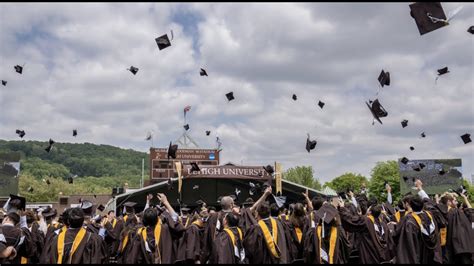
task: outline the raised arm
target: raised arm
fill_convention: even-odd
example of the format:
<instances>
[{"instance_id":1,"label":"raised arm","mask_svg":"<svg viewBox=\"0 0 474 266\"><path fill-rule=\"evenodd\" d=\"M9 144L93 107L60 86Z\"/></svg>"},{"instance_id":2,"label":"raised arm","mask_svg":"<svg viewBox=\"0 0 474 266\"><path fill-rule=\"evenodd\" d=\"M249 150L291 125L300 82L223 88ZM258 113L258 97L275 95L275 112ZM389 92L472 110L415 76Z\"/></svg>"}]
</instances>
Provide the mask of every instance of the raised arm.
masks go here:
<instances>
[{"instance_id":1,"label":"raised arm","mask_svg":"<svg viewBox=\"0 0 474 266\"><path fill-rule=\"evenodd\" d=\"M418 178L415 182L415 186L418 191L418 195L423 199L428 198L429 200L429 197L425 191L423 190L422 186L423 184L421 180L419 179Z\"/></svg>"},{"instance_id":2,"label":"raised arm","mask_svg":"<svg viewBox=\"0 0 474 266\"><path fill-rule=\"evenodd\" d=\"M385 187L387 192L387 202L391 205L393 202L391 191L392 191L391 186L387 183Z\"/></svg>"},{"instance_id":3,"label":"raised arm","mask_svg":"<svg viewBox=\"0 0 474 266\"><path fill-rule=\"evenodd\" d=\"M177 214L169 203L165 194L159 193L157 193L157 196L158 198L163 204L173 219L177 218L178 215Z\"/></svg>"},{"instance_id":4,"label":"raised arm","mask_svg":"<svg viewBox=\"0 0 474 266\"><path fill-rule=\"evenodd\" d=\"M307 213L308 211L308 213L314 210L311 200L309 199L309 195L308 190L307 188L305 193L302 193L305 198L306 203L308 207Z\"/></svg>"},{"instance_id":5,"label":"raised arm","mask_svg":"<svg viewBox=\"0 0 474 266\"><path fill-rule=\"evenodd\" d=\"M270 186L266 188L263 195L257 200L250 209L251 213L254 213L257 208L265 201L268 196L272 194L272 190L271 186Z\"/></svg>"},{"instance_id":6,"label":"raised arm","mask_svg":"<svg viewBox=\"0 0 474 266\"><path fill-rule=\"evenodd\" d=\"M359 215L358 214L354 215L347 209L344 206L344 202L340 199L339 202L338 208L341 219L342 224L345 230L349 231L350 232L358 232L365 229L366 227L366 220L365 216ZM370 210L369 208L368 213Z\"/></svg>"},{"instance_id":7,"label":"raised arm","mask_svg":"<svg viewBox=\"0 0 474 266\"><path fill-rule=\"evenodd\" d=\"M461 198L462 197L464 201L467 206L467 208L472 208L472 207L466 195L465 194L461 194Z\"/></svg>"}]
</instances>

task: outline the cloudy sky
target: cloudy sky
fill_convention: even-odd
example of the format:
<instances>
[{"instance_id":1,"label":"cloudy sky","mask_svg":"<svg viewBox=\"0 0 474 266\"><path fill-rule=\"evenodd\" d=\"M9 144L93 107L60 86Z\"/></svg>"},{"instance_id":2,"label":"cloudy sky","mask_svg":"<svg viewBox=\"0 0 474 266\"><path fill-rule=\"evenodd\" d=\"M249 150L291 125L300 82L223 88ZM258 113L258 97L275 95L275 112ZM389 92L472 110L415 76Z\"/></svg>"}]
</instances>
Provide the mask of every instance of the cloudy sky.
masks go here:
<instances>
[{"instance_id":1,"label":"cloudy sky","mask_svg":"<svg viewBox=\"0 0 474 266\"><path fill-rule=\"evenodd\" d=\"M469 177L474 171L474 143L464 145L460 137L464 133L474 134L474 38L466 31L474 22L474 3L442 3L446 14L460 5L465 6L449 26L421 36L410 14L409 3L280 3L270 4L192 3L178 4L156 3L29 3L0 3L0 79L7 80L7 86L0 86L0 139L12 140L19 139L14 130L20 128L26 131L25 139L31 140L107 144L147 152L151 143L144 140L148 131L154 131L154 146L165 147L183 133L183 107L192 106L187 118L191 128L189 133L202 148L214 148L217 135L222 141L221 163L231 162L248 165L266 165L278 160L286 169L298 165L312 165L317 178L327 181L348 171L368 175L377 161L394 160L405 156L411 159L462 158L464 176ZM380 90L378 98L388 112L388 117L382 118L383 124L372 125L372 116L364 102L374 98L379 88L377 77L382 69L391 73L391 85ZM166 33L170 36L170 29L174 32L172 46L159 51L154 39ZM305 149L307 133L319 143L309 154ZM448 65L450 73L441 76L435 86L436 70ZM16 74L12 66L26 64L22 75ZM234 91L235 101L228 102L224 95ZM127 69L132 65L140 70L134 77ZM207 69L209 77L200 77L200 67ZM410 120L407 128L402 129L400 122L404 119ZM327 103L322 110L316 105L319 100ZM78 128L78 138L72 137L72 128ZM205 136L205 130L211 130L211 136ZM292 94L297 94L297 101L292 100ZM427 138L419 137L424 130Z\"/></svg>"}]
</instances>

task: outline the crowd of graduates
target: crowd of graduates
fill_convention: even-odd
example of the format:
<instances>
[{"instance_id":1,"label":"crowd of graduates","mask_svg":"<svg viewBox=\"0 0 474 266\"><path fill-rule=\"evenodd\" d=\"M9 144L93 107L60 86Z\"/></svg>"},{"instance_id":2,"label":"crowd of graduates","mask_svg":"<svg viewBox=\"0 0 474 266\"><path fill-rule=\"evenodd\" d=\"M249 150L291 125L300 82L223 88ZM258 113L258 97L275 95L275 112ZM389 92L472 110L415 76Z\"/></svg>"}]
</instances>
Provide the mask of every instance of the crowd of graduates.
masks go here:
<instances>
[{"instance_id":1,"label":"crowd of graduates","mask_svg":"<svg viewBox=\"0 0 474 266\"><path fill-rule=\"evenodd\" d=\"M24 211L16 199L10 200L1 215L2 225L0 229L0 264L171 264L175 263L204 264L210 263L227 264L370 264L410 263L437 264L474 264L474 212L466 195L447 192L430 198L423 189L422 181L416 180L416 193L408 193L396 204L392 203L391 189L388 185L386 202L379 202L366 191L355 194L350 190L345 201L336 193L329 192L311 199L304 193L304 201L283 206L269 200L273 188L269 185L255 203L250 197L242 206L237 206L231 196L223 196L217 209L203 202L192 212L186 208L175 211L164 194L156 194L159 203L154 207L151 203L155 195L147 195L145 208L140 212L135 212L134 202L126 202L118 218L113 210L97 215L93 202L83 201L80 207L66 209L61 215L55 209L47 208L35 211Z\"/></svg>"}]
</instances>

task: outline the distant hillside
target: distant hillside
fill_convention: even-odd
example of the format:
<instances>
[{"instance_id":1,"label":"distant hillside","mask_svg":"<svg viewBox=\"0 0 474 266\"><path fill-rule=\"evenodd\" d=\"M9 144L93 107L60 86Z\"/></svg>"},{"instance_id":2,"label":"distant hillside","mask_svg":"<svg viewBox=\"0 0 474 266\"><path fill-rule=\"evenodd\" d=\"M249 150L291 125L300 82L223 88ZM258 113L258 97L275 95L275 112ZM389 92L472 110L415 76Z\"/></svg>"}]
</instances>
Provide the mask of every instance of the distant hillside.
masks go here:
<instances>
[{"instance_id":1,"label":"distant hillside","mask_svg":"<svg viewBox=\"0 0 474 266\"><path fill-rule=\"evenodd\" d=\"M45 152L48 142L30 141L10 141L0 140L0 152L21 152L20 193L33 200L53 200L58 196L53 194L46 197L42 196L38 197L39 189L28 196L27 188L31 185L43 185L41 179L51 179L52 184L43 189L54 191L59 187L64 188L59 190L65 194L80 192L85 193L102 193L106 192L110 193L113 186L119 186L126 182L132 187L139 187L142 171L142 159L145 159L145 180L149 175L149 157L147 153L105 145L97 145L89 143L80 144L56 143L50 153ZM79 176L74 180L74 186L67 186L67 178L71 175ZM70 192L64 187L75 187Z\"/></svg>"}]
</instances>

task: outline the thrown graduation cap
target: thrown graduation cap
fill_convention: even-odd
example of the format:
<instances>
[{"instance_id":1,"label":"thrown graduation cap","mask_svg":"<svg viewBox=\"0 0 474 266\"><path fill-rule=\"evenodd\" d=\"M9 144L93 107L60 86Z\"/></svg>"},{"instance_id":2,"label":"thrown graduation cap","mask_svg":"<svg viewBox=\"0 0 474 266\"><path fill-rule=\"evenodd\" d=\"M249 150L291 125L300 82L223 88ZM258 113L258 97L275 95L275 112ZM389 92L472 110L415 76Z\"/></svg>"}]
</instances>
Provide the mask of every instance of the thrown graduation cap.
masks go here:
<instances>
[{"instance_id":1,"label":"thrown graduation cap","mask_svg":"<svg viewBox=\"0 0 474 266\"><path fill-rule=\"evenodd\" d=\"M129 70L133 75L137 75L135 74L137 73L139 69L136 67L132 66L128 69L126 70Z\"/></svg>"},{"instance_id":2,"label":"thrown graduation cap","mask_svg":"<svg viewBox=\"0 0 474 266\"><path fill-rule=\"evenodd\" d=\"M23 68L23 67L19 65L15 65L17 66L14 66L15 71L20 74L22 74Z\"/></svg>"},{"instance_id":3,"label":"thrown graduation cap","mask_svg":"<svg viewBox=\"0 0 474 266\"><path fill-rule=\"evenodd\" d=\"M287 198L286 196L277 196L272 194L272 198L274 202L275 202L278 207L278 208L282 208L286 202Z\"/></svg>"},{"instance_id":4,"label":"thrown graduation cap","mask_svg":"<svg viewBox=\"0 0 474 266\"><path fill-rule=\"evenodd\" d=\"M21 130L17 129L16 132L16 134L18 134L20 138L23 138L26 134L24 130Z\"/></svg>"},{"instance_id":5,"label":"thrown graduation cap","mask_svg":"<svg viewBox=\"0 0 474 266\"><path fill-rule=\"evenodd\" d=\"M317 141L315 140L310 140L310 135L308 134L306 145L306 150L307 150L309 154L311 149L312 150L315 149L316 145L317 145Z\"/></svg>"},{"instance_id":6,"label":"thrown graduation cap","mask_svg":"<svg viewBox=\"0 0 474 266\"><path fill-rule=\"evenodd\" d=\"M49 141L49 145L45 150L49 153L50 152L52 148L54 143L55 143L54 140L50 139Z\"/></svg>"},{"instance_id":7,"label":"thrown graduation cap","mask_svg":"<svg viewBox=\"0 0 474 266\"><path fill-rule=\"evenodd\" d=\"M445 67L437 70L438 74L438 76L443 75L447 73L449 73L448 67Z\"/></svg>"},{"instance_id":8,"label":"thrown graduation cap","mask_svg":"<svg viewBox=\"0 0 474 266\"><path fill-rule=\"evenodd\" d=\"M443 175L447 172L443 169L440 169L438 172L439 175Z\"/></svg>"},{"instance_id":9,"label":"thrown graduation cap","mask_svg":"<svg viewBox=\"0 0 474 266\"><path fill-rule=\"evenodd\" d=\"M270 175L272 175L274 172L274 168L270 165L268 165L264 167L265 171Z\"/></svg>"},{"instance_id":10,"label":"thrown graduation cap","mask_svg":"<svg viewBox=\"0 0 474 266\"><path fill-rule=\"evenodd\" d=\"M235 199L233 200L238 201L239 197L240 193L241 195L241 190L240 190L237 188L235 188L233 196L234 194L235 198Z\"/></svg>"},{"instance_id":11,"label":"thrown graduation cap","mask_svg":"<svg viewBox=\"0 0 474 266\"><path fill-rule=\"evenodd\" d=\"M77 135L77 129L74 129L73 132L73 136L76 137Z\"/></svg>"},{"instance_id":12,"label":"thrown graduation cap","mask_svg":"<svg viewBox=\"0 0 474 266\"><path fill-rule=\"evenodd\" d=\"M33 187L29 186L28 188L28 192L32 193L34 191Z\"/></svg>"},{"instance_id":13,"label":"thrown graduation cap","mask_svg":"<svg viewBox=\"0 0 474 266\"><path fill-rule=\"evenodd\" d=\"M101 203L97 208L100 212L103 212L105 209L105 205L104 207Z\"/></svg>"},{"instance_id":14,"label":"thrown graduation cap","mask_svg":"<svg viewBox=\"0 0 474 266\"><path fill-rule=\"evenodd\" d=\"M369 100L370 104L366 102L366 103L374 118L376 120L381 124L383 124L381 120L379 119L382 117L386 117L388 114L381 104L380 103L378 99L375 99L373 102ZM372 124L374 124L373 122Z\"/></svg>"},{"instance_id":15,"label":"thrown graduation cap","mask_svg":"<svg viewBox=\"0 0 474 266\"><path fill-rule=\"evenodd\" d=\"M211 132L212 131L206 131L206 135L209 136Z\"/></svg>"},{"instance_id":16,"label":"thrown graduation cap","mask_svg":"<svg viewBox=\"0 0 474 266\"><path fill-rule=\"evenodd\" d=\"M412 151L416 149L412 146L410 146L410 150Z\"/></svg>"},{"instance_id":17,"label":"thrown graduation cap","mask_svg":"<svg viewBox=\"0 0 474 266\"><path fill-rule=\"evenodd\" d=\"M320 101L319 100L318 105L322 110L325 104L324 102Z\"/></svg>"},{"instance_id":18,"label":"thrown graduation cap","mask_svg":"<svg viewBox=\"0 0 474 266\"><path fill-rule=\"evenodd\" d=\"M387 86L391 85L390 84L390 73L388 72L384 72L384 70L382 70L378 78L378 80L380 84L382 87Z\"/></svg>"},{"instance_id":19,"label":"thrown graduation cap","mask_svg":"<svg viewBox=\"0 0 474 266\"><path fill-rule=\"evenodd\" d=\"M470 137L471 135L467 133L461 136L462 141L463 139L464 144L466 144L472 142L471 138Z\"/></svg>"},{"instance_id":20,"label":"thrown graduation cap","mask_svg":"<svg viewBox=\"0 0 474 266\"><path fill-rule=\"evenodd\" d=\"M73 181L73 177L68 177L68 182L69 184L73 184L74 180Z\"/></svg>"},{"instance_id":21,"label":"thrown graduation cap","mask_svg":"<svg viewBox=\"0 0 474 266\"><path fill-rule=\"evenodd\" d=\"M199 185L194 185L192 189L194 190L199 189Z\"/></svg>"},{"instance_id":22,"label":"thrown graduation cap","mask_svg":"<svg viewBox=\"0 0 474 266\"><path fill-rule=\"evenodd\" d=\"M406 120L404 120L401 122L402 128L403 128L407 127L408 123L408 120L404 119Z\"/></svg>"},{"instance_id":23,"label":"thrown graduation cap","mask_svg":"<svg viewBox=\"0 0 474 266\"><path fill-rule=\"evenodd\" d=\"M200 71L200 76L208 76L208 75L205 69L201 68Z\"/></svg>"},{"instance_id":24,"label":"thrown graduation cap","mask_svg":"<svg viewBox=\"0 0 474 266\"><path fill-rule=\"evenodd\" d=\"M249 195L252 196L257 193L257 187L254 183L250 182L249 183L250 188L249 193Z\"/></svg>"},{"instance_id":25,"label":"thrown graduation cap","mask_svg":"<svg viewBox=\"0 0 474 266\"><path fill-rule=\"evenodd\" d=\"M414 171L420 172L421 171L421 167L418 165L416 165L412 167Z\"/></svg>"},{"instance_id":26,"label":"thrown graduation cap","mask_svg":"<svg viewBox=\"0 0 474 266\"><path fill-rule=\"evenodd\" d=\"M187 124L183 126L186 131L189 130L190 126L189 128L189 124Z\"/></svg>"},{"instance_id":27,"label":"thrown graduation cap","mask_svg":"<svg viewBox=\"0 0 474 266\"><path fill-rule=\"evenodd\" d=\"M26 198L24 197L19 196L11 194L10 195L10 205L13 200L18 200L19 205L18 208L20 210L25 210L26 206Z\"/></svg>"},{"instance_id":28,"label":"thrown graduation cap","mask_svg":"<svg viewBox=\"0 0 474 266\"><path fill-rule=\"evenodd\" d=\"M468 32L472 34L474 34L474 26L470 26L467 31Z\"/></svg>"},{"instance_id":29,"label":"thrown graduation cap","mask_svg":"<svg viewBox=\"0 0 474 266\"><path fill-rule=\"evenodd\" d=\"M339 192L336 194L340 195L338 196L345 200L347 199L347 196L345 192L343 191L344 192Z\"/></svg>"},{"instance_id":30,"label":"thrown graduation cap","mask_svg":"<svg viewBox=\"0 0 474 266\"><path fill-rule=\"evenodd\" d=\"M191 172L198 171L200 171L200 169L197 163L196 162L192 162L190 163L192 168L191 167Z\"/></svg>"},{"instance_id":31,"label":"thrown graduation cap","mask_svg":"<svg viewBox=\"0 0 474 266\"><path fill-rule=\"evenodd\" d=\"M425 138L426 136L425 132L423 132L420 134L422 138Z\"/></svg>"},{"instance_id":32,"label":"thrown graduation cap","mask_svg":"<svg viewBox=\"0 0 474 266\"><path fill-rule=\"evenodd\" d=\"M174 159L176 159L176 154L178 147L179 146L175 144L173 145L172 146L172 142L170 142L168 150L168 154L167 155L169 160L170 157Z\"/></svg>"},{"instance_id":33,"label":"thrown graduation cap","mask_svg":"<svg viewBox=\"0 0 474 266\"><path fill-rule=\"evenodd\" d=\"M125 202L123 205L123 206L132 208L138 203L132 202Z\"/></svg>"},{"instance_id":34,"label":"thrown graduation cap","mask_svg":"<svg viewBox=\"0 0 474 266\"><path fill-rule=\"evenodd\" d=\"M419 31L420 35L423 35L448 25L446 16L440 2L418 2L413 4L409 5L410 9L410 14L415 21Z\"/></svg>"},{"instance_id":35,"label":"thrown graduation cap","mask_svg":"<svg viewBox=\"0 0 474 266\"><path fill-rule=\"evenodd\" d=\"M167 182L167 189L169 190L173 190L173 184L171 178L169 178Z\"/></svg>"},{"instance_id":36,"label":"thrown graduation cap","mask_svg":"<svg viewBox=\"0 0 474 266\"><path fill-rule=\"evenodd\" d=\"M404 157L400 160L403 164L407 164L409 161L409 159L405 157Z\"/></svg>"},{"instance_id":37,"label":"thrown graduation cap","mask_svg":"<svg viewBox=\"0 0 474 266\"><path fill-rule=\"evenodd\" d=\"M166 48L170 46L171 46L171 44L167 34L165 34L155 39L156 42L158 46L159 50L165 49Z\"/></svg>"},{"instance_id":38,"label":"thrown graduation cap","mask_svg":"<svg viewBox=\"0 0 474 266\"><path fill-rule=\"evenodd\" d=\"M2 80L1 82L3 86L6 86L7 82L8 81Z\"/></svg>"},{"instance_id":39,"label":"thrown graduation cap","mask_svg":"<svg viewBox=\"0 0 474 266\"><path fill-rule=\"evenodd\" d=\"M235 99L233 93L234 92L230 92L226 94L226 96L229 102L230 101L231 101Z\"/></svg>"},{"instance_id":40,"label":"thrown graduation cap","mask_svg":"<svg viewBox=\"0 0 474 266\"><path fill-rule=\"evenodd\" d=\"M294 94L293 93L292 98L295 102L297 100L297 96Z\"/></svg>"},{"instance_id":41,"label":"thrown graduation cap","mask_svg":"<svg viewBox=\"0 0 474 266\"><path fill-rule=\"evenodd\" d=\"M327 204L323 204L321 208L317 211L316 212L316 216L323 220L325 224L330 224L335 217L336 217L338 212L337 209L330 204L326 203Z\"/></svg>"},{"instance_id":42,"label":"thrown graduation cap","mask_svg":"<svg viewBox=\"0 0 474 266\"><path fill-rule=\"evenodd\" d=\"M43 179L44 183L45 181L47 185L50 185L51 184L49 180L50 179L45 179L47 180Z\"/></svg>"},{"instance_id":43,"label":"thrown graduation cap","mask_svg":"<svg viewBox=\"0 0 474 266\"><path fill-rule=\"evenodd\" d=\"M146 136L145 140L151 140L152 138L152 133L151 132L147 132L147 136Z\"/></svg>"},{"instance_id":44,"label":"thrown graduation cap","mask_svg":"<svg viewBox=\"0 0 474 266\"><path fill-rule=\"evenodd\" d=\"M404 181L407 182L408 181L408 177L404 176L403 177Z\"/></svg>"}]
</instances>

